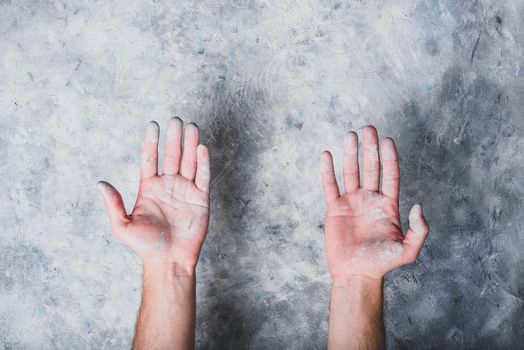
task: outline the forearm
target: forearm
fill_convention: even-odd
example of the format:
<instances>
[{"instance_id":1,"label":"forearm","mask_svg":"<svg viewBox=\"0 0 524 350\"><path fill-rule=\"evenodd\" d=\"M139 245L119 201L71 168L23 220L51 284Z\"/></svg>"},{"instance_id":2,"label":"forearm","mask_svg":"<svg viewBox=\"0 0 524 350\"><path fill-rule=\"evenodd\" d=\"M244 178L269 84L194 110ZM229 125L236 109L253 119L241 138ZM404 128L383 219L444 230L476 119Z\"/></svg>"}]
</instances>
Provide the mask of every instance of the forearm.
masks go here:
<instances>
[{"instance_id":1,"label":"forearm","mask_svg":"<svg viewBox=\"0 0 524 350\"><path fill-rule=\"evenodd\" d=\"M328 349L332 350L347 349L383 349L385 345L384 335L383 312L383 279L374 279L365 277L355 276L346 278L334 279L332 286L329 319L328 344Z\"/></svg>"},{"instance_id":2,"label":"forearm","mask_svg":"<svg viewBox=\"0 0 524 350\"><path fill-rule=\"evenodd\" d=\"M144 263L144 274L142 300L133 343L133 350L154 349L194 349L195 310L196 306L195 287L196 282L194 269L182 269L172 264L152 264Z\"/></svg>"}]
</instances>

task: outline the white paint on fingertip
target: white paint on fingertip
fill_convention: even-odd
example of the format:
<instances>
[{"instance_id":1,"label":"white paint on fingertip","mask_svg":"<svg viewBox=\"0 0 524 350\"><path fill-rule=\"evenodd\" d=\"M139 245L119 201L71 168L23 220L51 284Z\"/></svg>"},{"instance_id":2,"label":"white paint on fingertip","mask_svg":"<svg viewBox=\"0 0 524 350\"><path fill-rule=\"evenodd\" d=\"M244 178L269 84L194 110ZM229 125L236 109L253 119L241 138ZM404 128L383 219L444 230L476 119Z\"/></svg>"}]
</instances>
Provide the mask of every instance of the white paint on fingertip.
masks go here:
<instances>
[{"instance_id":1,"label":"white paint on fingertip","mask_svg":"<svg viewBox=\"0 0 524 350\"><path fill-rule=\"evenodd\" d=\"M358 145L357 141L358 137L355 133L347 133L344 139L345 147L345 154L353 156L354 155L358 155Z\"/></svg>"},{"instance_id":2,"label":"white paint on fingertip","mask_svg":"<svg viewBox=\"0 0 524 350\"><path fill-rule=\"evenodd\" d=\"M331 158L328 152L323 152L321 156L321 170L323 173L327 173L332 172L332 163Z\"/></svg>"},{"instance_id":3,"label":"white paint on fingertip","mask_svg":"<svg viewBox=\"0 0 524 350\"><path fill-rule=\"evenodd\" d=\"M410 211L410 218L411 218L413 214L413 217L418 216L416 217L420 216L421 212L421 205L417 203L418 204L413 205L413 206Z\"/></svg>"},{"instance_id":4,"label":"white paint on fingertip","mask_svg":"<svg viewBox=\"0 0 524 350\"><path fill-rule=\"evenodd\" d=\"M184 132L194 134L196 134L198 131L199 130L197 125L194 123L189 123L184 126Z\"/></svg>"},{"instance_id":5,"label":"white paint on fingertip","mask_svg":"<svg viewBox=\"0 0 524 350\"><path fill-rule=\"evenodd\" d=\"M197 151L200 158L203 159L207 160L208 159L208 155L207 148L205 145L201 144L200 143L197 147Z\"/></svg>"},{"instance_id":6,"label":"white paint on fingertip","mask_svg":"<svg viewBox=\"0 0 524 350\"><path fill-rule=\"evenodd\" d=\"M420 204L415 204L411 209L409 216L409 224L412 231L417 234L424 234L426 230L425 223L422 213L422 208Z\"/></svg>"},{"instance_id":7,"label":"white paint on fingertip","mask_svg":"<svg viewBox=\"0 0 524 350\"><path fill-rule=\"evenodd\" d=\"M153 143L158 143L159 131L159 127L157 123L153 121L148 124L148 125L146 129L146 142Z\"/></svg>"},{"instance_id":8,"label":"white paint on fingertip","mask_svg":"<svg viewBox=\"0 0 524 350\"><path fill-rule=\"evenodd\" d=\"M183 125L183 122L181 118L177 116L170 118L170 123L176 123L180 125Z\"/></svg>"},{"instance_id":9,"label":"white paint on fingertip","mask_svg":"<svg viewBox=\"0 0 524 350\"><path fill-rule=\"evenodd\" d=\"M396 157L396 153L392 144L392 140L386 139L382 141L382 142L380 150L381 150L381 156L382 160L391 161L389 160L394 160L398 157Z\"/></svg>"},{"instance_id":10,"label":"white paint on fingertip","mask_svg":"<svg viewBox=\"0 0 524 350\"><path fill-rule=\"evenodd\" d=\"M96 186L100 192L105 192L105 191L107 188L107 184L104 182L101 181L97 183Z\"/></svg>"},{"instance_id":11,"label":"white paint on fingertip","mask_svg":"<svg viewBox=\"0 0 524 350\"><path fill-rule=\"evenodd\" d=\"M170 120L166 134L166 138L171 141L173 140L177 140L181 135L182 124L179 118L174 118Z\"/></svg>"}]
</instances>

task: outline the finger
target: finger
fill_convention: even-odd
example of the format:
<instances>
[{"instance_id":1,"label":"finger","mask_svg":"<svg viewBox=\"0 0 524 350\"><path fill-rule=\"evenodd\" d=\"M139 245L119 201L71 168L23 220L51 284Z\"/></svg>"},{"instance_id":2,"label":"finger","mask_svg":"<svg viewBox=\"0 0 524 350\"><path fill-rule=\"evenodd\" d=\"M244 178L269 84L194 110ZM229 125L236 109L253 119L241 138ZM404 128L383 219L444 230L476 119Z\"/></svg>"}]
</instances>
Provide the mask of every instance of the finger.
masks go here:
<instances>
[{"instance_id":1,"label":"finger","mask_svg":"<svg viewBox=\"0 0 524 350\"><path fill-rule=\"evenodd\" d=\"M384 195L393 199L398 203L400 187L400 171L398 163L398 156L394 141L390 138L384 138L380 145L380 155L383 172L382 181L382 192Z\"/></svg>"},{"instance_id":2,"label":"finger","mask_svg":"<svg viewBox=\"0 0 524 350\"><path fill-rule=\"evenodd\" d=\"M418 256L420 252L424 242L429 232L429 226L426 221L420 204L415 204L412 208L409 215L409 225L410 227L403 240L404 252L402 257L406 263L414 262Z\"/></svg>"},{"instance_id":3,"label":"finger","mask_svg":"<svg viewBox=\"0 0 524 350\"><path fill-rule=\"evenodd\" d=\"M151 121L146 128L142 147L141 160L141 178L146 179L157 175L158 169L158 147L159 129L159 125L155 121Z\"/></svg>"},{"instance_id":4,"label":"finger","mask_svg":"<svg viewBox=\"0 0 524 350\"><path fill-rule=\"evenodd\" d=\"M96 184L99 190L103 197L104 203L109 215L110 221L114 234L118 232L118 228L125 226L127 217L125 208L120 194L113 186L106 182L101 181Z\"/></svg>"},{"instance_id":5,"label":"finger","mask_svg":"<svg viewBox=\"0 0 524 350\"><path fill-rule=\"evenodd\" d=\"M345 192L351 192L357 190L360 186L359 174L358 153L358 135L354 132L350 132L345 136L344 145L344 176Z\"/></svg>"},{"instance_id":6,"label":"finger","mask_svg":"<svg viewBox=\"0 0 524 350\"><path fill-rule=\"evenodd\" d=\"M324 151L321 155L321 172L323 188L325 193L326 202L330 202L340 197L340 193L334 171L333 159L331 153L328 151Z\"/></svg>"},{"instance_id":7,"label":"finger","mask_svg":"<svg viewBox=\"0 0 524 350\"><path fill-rule=\"evenodd\" d=\"M181 118L175 117L170 119L167 129L166 134L166 141L164 154L164 158L163 173L169 175L173 175L178 174L180 167L180 163L182 156L182 130L183 124Z\"/></svg>"},{"instance_id":8,"label":"finger","mask_svg":"<svg viewBox=\"0 0 524 350\"><path fill-rule=\"evenodd\" d=\"M201 190L207 192L209 191L210 171L210 161L208 148L204 145L200 144L197 148L197 167L195 181L195 185Z\"/></svg>"},{"instance_id":9,"label":"finger","mask_svg":"<svg viewBox=\"0 0 524 350\"><path fill-rule=\"evenodd\" d=\"M380 167L378 149L378 135L376 130L373 126L369 125L363 128L363 188L370 191L379 191L379 183Z\"/></svg>"},{"instance_id":10,"label":"finger","mask_svg":"<svg viewBox=\"0 0 524 350\"><path fill-rule=\"evenodd\" d=\"M197 164L196 149L199 143L199 130L196 124L192 123L188 123L184 128L183 153L181 163L180 174L184 177L192 181L195 179Z\"/></svg>"}]
</instances>

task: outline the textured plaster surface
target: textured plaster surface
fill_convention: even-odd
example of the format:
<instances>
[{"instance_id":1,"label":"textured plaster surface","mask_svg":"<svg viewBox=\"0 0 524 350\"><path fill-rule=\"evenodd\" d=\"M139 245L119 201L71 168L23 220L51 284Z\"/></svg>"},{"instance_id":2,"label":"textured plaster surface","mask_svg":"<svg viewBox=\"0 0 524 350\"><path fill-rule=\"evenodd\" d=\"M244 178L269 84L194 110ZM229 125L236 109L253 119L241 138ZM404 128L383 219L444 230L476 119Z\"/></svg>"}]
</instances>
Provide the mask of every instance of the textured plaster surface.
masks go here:
<instances>
[{"instance_id":1,"label":"textured plaster surface","mask_svg":"<svg viewBox=\"0 0 524 350\"><path fill-rule=\"evenodd\" d=\"M417 263L392 272L385 281L386 319L388 349L515 349L524 343L524 208L524 79L523 75L524 5L519 1L248 1L2 1L0 5L0 345L5 349L129 349L140 299L141 267L138 257L111 236L108 220L95 184L103 178L120 189L129 210L137 190L141 134L148 121L155 118L163 127L174 114L199 125L212 156L212 214L210 228L198 268L197 349L325 349L330 282L322 244L324 206L319 177L319 152L331 148L339 169L344 132L373 123L381 134L397 140L402 174L401 210L405 222L410 205L422 201L432 231Z\"/></svg>"}]
</instances>

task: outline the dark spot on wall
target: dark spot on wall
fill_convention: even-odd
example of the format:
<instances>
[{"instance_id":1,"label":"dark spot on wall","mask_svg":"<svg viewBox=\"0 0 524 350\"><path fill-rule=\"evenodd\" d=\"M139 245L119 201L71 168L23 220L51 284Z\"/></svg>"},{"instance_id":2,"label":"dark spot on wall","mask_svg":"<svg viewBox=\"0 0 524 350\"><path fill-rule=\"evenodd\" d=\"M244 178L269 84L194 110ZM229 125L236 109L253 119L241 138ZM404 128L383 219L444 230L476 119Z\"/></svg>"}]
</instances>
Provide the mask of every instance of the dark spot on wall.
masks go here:
<instances>
[{"instance_id":1,"label":"dark spot on wall","mask_svg":"<svg viewBox=\"0 0 524 350\"><path fill-rule=\"evenodd\" d=\"M253 251L254 232L249 229L250 225L266 221L257 216L256 208L253 204L254 191L265 191L265 187L255 189L252 178L261 171L257 160L258 154L268 146L273 125L272 121L260 111L266 101L263 92L248 85L238 89L238 82L232 83L225 75L204 97L204 113L208 122L202 128L203 138L211 150L212 196L212 215L209 234L202 255L207 267L217 277L208 293L209 301L201 306L206 309L203 313L207 319L198 321L205 336L199 338L206 342L199 345L204 348L241 348L250 342L261 325L268 320L269 315L263 306L253 302L247 293L251 284L255 283L257 271L238 266L242 256L261 253ZM269 225L268 230L278 234L278 225ZM216 227L227 228L222 232L213 232ZM216 254L225 251L229 254ZM260 308L256 313L253 308Z\"/></svg>"},{"instance_id":2,"label":"dark spot on wall","mask_svg":"<svg viewBox=\"0 0 524 350\"><path fill-rule=\"evenodd\" d=\"M429 38L431 39L426 40L425 45L426 52L432 56L434 56L438 55L439 51L439 47L438 42L433 38Z\"/></svg>"},{"instance_id":3,"label":"dark spot on wall","mask_svg":"<svg viewBox=\"0 0 524 350\"><path fill-rule=\"evenodd\" d=\"M300 67L302 67L306 65L307 64L306 59L303 55L298 55L300 56L295 57L293 61L294 61L294 64Z\"/></svg>"},{"instance_id":4,"label":"dark spot on wall","mask_svg":"<svg viewBox=\"0 0 524 350\"><path fill-rule=\"evenodd\" d=\"M508 95L504 88L479 73L473 74L458 64L445 71L430 100L414 99L407 102L402 110L394 113L398 119L404 121L398 140L402 177L403 212L407 213L413 203L421 201L432 231L416 266L406 266L399 273L416 274L417 278L406 284L397 281L388 293L395 295L396 301L390 312L396 315L406 313L414 322L409 328L388 320L391 330L388 338L395 348L412 348L422 336L430 344L437 344L444 348L481 348L490 334L481 332L497 313L495 304L501 295L509 293L518 298L524 297L522 286L511 281L504 272L509 266L501 261L512 261L507 257L500 259L501 246L497 241L510 233L500 226L501 217L515 217L522 204L523 190L513 179L517 175L512 171L494 172L497 152L512 131L509 105L502 96ZM403 297L403 287L416 284L416 290L409 289L409 297ZM517 339L522 330L508 331L508 339ZM518 324L517 315L510 316L504 323ZM433 301L428 298L428 293L432 295Z\"/></svg>"},{"instance_id":5,"label":"dark spot on wall","mask_svg":"<svg viewBox=\"0 0 524 350\"><path fill-rule=\"evenodd\" d=\"M295 128L299 130L301 130L304 124L304 122L298 118L290 116L289 115L286 119L286 126L290 128Z\"/></svg>"},{"instance_id":6,"label":"dark spot on wall","mask_svg":"<svg viewBox=\"0 0 524 350\"><path fill-rule=\"evenodd\" d=\"M276 235L280 233L282 229L282 226L278 224L274 225L269 225L265 227L265 229L267 233L272 235Z\"/></svg>"},{"instance_id":7,"label":"dark spot on wall","mask_svg":"<svg viewBox=\"0 0 524 350\"><path fill-rule=\"evenodd\" d=\"M3 262L0 268L0 282L3 288L15 291L21 292L29 288L45 288L45 284L36 285L34 281L40 281L44 282L47 279L53 278L59 271L53 271L48 258L39 248L28 244L21 244L14 246L8 246L2 247L1 253Z\"/></svg>"},{"instance_id":8,"label":"dark spot on wall","mask_svg":"<svg viewBox=\"0 0 524 350\"><path fill-rule=\"evenodd\" d=\"M504 36L502 34L503 21L501 16L497 15L495 17L495 28L497 32L500 36Z\"/></svg>"}]
</instances>

